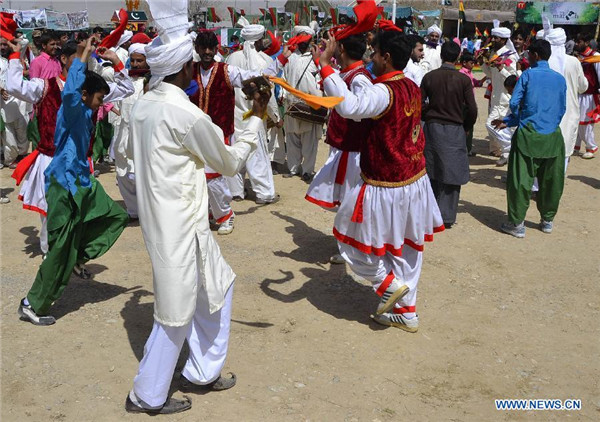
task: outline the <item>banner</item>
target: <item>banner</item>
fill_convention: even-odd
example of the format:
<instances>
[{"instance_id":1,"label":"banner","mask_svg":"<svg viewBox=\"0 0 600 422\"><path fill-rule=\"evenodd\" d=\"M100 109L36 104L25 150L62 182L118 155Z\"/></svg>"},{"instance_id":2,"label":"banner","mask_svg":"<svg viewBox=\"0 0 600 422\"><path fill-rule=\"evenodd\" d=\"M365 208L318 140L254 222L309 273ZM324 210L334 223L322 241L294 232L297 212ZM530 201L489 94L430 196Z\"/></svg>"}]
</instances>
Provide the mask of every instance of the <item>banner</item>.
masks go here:
<instances>
[{"instance_id":1,"label":"banner","mask_svg":"<svg viewBox=\"0 0 600 422\"><path fill-rule=\"evenodd\" d=\"M47 22L47 28L52 30L65 31L71 31L85 29L89 28L88 13L87 11L74 12L70 13L54 12L56 11L46 10Z\"/></svg>"},{"instance_id":2,"label":"banner","mask_svg":"<svg viewBox=\"0 0 600 422\"><path fill-rule=\"evenodd\" d=\"M520 23L535 24L542 24L542 15L548 15L552 24L571 25L591 25L597 23L599 13L599 9L596 4L580 2L555 2L551 3L539 2L517 2L516 21Z\"/></svg>"},{"instance_id":3,"label":"banner","mask_svg":"<svg viewBox=\"0 0 600 422\"><path fill-rule=\"evenodd\" d=\"M47 23L46 10L44 9L22 10L2 9L3 11L14 14L14 19L20 29L28 29L45 28Z\"/></svg>"}]
</instances>

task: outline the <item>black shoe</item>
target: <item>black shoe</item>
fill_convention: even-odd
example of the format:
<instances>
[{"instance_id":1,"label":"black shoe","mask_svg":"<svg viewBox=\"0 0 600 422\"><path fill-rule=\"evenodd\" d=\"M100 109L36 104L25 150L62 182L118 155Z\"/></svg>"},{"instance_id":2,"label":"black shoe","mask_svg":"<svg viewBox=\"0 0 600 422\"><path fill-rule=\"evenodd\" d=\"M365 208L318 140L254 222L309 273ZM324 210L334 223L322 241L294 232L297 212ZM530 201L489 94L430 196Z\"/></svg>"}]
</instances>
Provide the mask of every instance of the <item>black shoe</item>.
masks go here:
<instances>
[{"instance_id":1,"label":"black shoe","mask_svg":"<svg viewBox=\"0 0 600 422\"><path fill-rule=\"evenodd\" d=\"M136 405L133 403L128 394L125 405L125 410L130 413L145 413L154 415L155 414L172 414L182 412L190 409L192 405L190 397L184 396L184 400L180 400L170 397L161 408L153 409L146 409Z\"/></svg>"},{"instance_id":2,"label":"black shoe","mask_svg":"<svg viewBox=\"0 0 600 422\"><path fill-rule=\"evenodd\" d=\"M240 202L244 200L245 199L239 196L234 196L232 197L233 201L238 202Z\"/></svg>"},{"instance_id":3,"label":"black shoe","mask_svg":"<svg viewBox=\"0 0 600 422\"><path fill-rule=\"evenodd\" d=\"M38 316L30 305L25 305L24 300L26 299L22 299L20 305L18 309L18 313L20 317L20 320L30 322L35 325L46 326L54 324L56 322L55 318L49 315L43 316Z\"/></svg>"},{"instance_id":4,"label":"black shoe","mask_svg":"<svg viewBox=\"0 0 600 422\"><path fill-rule=\"evenodd\" d=\"M217 391L221 391L229 389L235 386L237 381L236 375L232 373L229 373L230 377L226 378L220 376L214 381L208 384L202 385L195 384L186 379L182 374L180 380L180 387L181 391L188 392L200 392Z\"/></svg>"},{"instance_id":5,"label":"black shoe","mask_svg":"<svg viewBox=\"0 0 600 422\"><path fill-rule=\"evenodd\" d=\"M310 183L313 180L314 176L314 175L306 173L305 172L302 176L302 180L306 182L306 183Z\"/></svg>"},{"instance_id":6,"label":"black shoe","mask_svg":"<svg viewBox=\"0 0 600 422\"><path fill-rule=\"evenodd\" d=\"M258 205L266 205L273 204L279 202L280 198L280 196L281 195L277 194L271 199L267 199L257 198L254 202Z\"/></svg>"}]
</instances>

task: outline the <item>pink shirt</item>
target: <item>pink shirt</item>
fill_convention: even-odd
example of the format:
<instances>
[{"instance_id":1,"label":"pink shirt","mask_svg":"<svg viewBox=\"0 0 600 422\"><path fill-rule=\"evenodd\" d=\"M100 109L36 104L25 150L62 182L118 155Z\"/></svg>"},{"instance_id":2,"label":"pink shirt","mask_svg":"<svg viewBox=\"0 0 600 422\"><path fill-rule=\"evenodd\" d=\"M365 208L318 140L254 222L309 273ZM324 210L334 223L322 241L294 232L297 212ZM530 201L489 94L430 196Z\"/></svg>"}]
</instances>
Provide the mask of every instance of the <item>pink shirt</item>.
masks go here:
<instances>
[{"instance_id":1,"label":"pink shirt","mask_svg":"<svg viewBox=\"0 0 600 422\"><path fill-rule=\"evenodd\" d=\"M60 74L62 70L60 61L58 59L51 57L46 53L42 52L39 56L32 61L30 66L29 73L29 77L31 78L50 79L56 77Z\"/></svg>"},{"instance_id":2,"label":"pink shirt","mask_svg":"<svg viewBox=\"0 0 600 422\"><path fill-rule=\"evenodd\" d=\"M475 92L474 88L483 86L483 82L481 82L475 78L471 70L468 69L462 66L459 72L464 74L470 78L473 88L474 94Z\"/></svg>"}]
</instances>

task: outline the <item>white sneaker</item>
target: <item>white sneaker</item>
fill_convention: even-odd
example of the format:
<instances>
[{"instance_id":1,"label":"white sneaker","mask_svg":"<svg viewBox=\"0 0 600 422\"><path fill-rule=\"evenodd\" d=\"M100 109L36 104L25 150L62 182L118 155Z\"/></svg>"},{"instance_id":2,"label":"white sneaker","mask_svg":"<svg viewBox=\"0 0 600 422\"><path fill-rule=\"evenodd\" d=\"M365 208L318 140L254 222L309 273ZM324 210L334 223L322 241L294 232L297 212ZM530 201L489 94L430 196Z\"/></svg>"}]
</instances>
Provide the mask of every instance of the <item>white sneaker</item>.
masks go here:
<instances>
[{"instance_id":1,"label":"white sneaker","mask_svg":"<svg viewBox=\"0 0 600 422\"><path fill-rule=\"evenodd\" d=\"M377 316L388 312L394 307L394 305L398 302L409 292L409 288L405 285L401 285L399 280L394 279L385 291L382 296L376 312Z\"/></svg>"},{"instance_id":2,"label":"white sneaker","mask_svg":"<svg viewBox=\"0 0 600 422\"><path fill-rule=\"evenodd\" d=\"M219 236L220 235L226 235L232 233L232 232L234 228L234 219L235 215L233 212L232 214L227 220L222 223L221 224L217 232Z\"/></svg>"},{"instance_id":3,"label":"white sneaker","mask_svg":"<svg viewBox=\"0 0 600 422\"><path fill-rule=\"evenodd\" d=\"M418 315L410 319L406 318L401 314L385 313L381 315L371 315L371 318L376 322L380 324L385 326L389 326L401 329L408 332L414 333L418 331Z\"/></svg>"},{"instance_id":4,"label":"white sneaker","mask_svg":"<svg viewBox=\"0 0 600 422\"><path fill-rule=\"evenodd\" d=\"M586 152L582 154L581 158L586 159L593 159L595 157L594 153L590 152Z\"/></svg>"}]
</instances>

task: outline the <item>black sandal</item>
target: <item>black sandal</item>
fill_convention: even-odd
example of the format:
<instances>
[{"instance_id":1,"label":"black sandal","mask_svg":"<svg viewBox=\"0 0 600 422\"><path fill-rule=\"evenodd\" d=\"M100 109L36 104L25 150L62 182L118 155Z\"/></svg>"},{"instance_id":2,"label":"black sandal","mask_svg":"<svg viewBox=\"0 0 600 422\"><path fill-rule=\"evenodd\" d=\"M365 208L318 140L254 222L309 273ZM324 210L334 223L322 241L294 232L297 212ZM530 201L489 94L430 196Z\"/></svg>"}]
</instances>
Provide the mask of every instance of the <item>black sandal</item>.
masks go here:
<instances>
[{"instance_id":1,"label":"black sandal","mask_svg":"<svg viewBox=\"0 0 600 422\"><path fill-rule=\"evenodd\" d=\"M172 414L182 412L190 409L192 405L191 400L188 396L183 396L185 400L180 400L173 398L168 398L164 405L160 408L154 409L146 409L136 405L133 403L128 394L125 405L125 410L130 413L145 413L154 415L155 414Z\"/></svg>"},{"instance_id":2,"label":"black sandal","mask_svg":"<svg viewBox=\"0 0 600 422\"><path fill-rule=\"evenodd\" d=\"M82 279L87 280L91 278L92 276L91 272L88 271L83 265L84 264L76 264L74 268L73 269L73 273Z\"/></svg>"},{"instance_id":3,"label":"black sandal","mask_svg":"<svg viewBox=\"0 0 600 422\"><path fill-rule=\"evenodd\" d=\"M229 389L235 386L237 381L237 378L235 374L230 372L228 373L229 377L225 378L220 376L214 381L208 384L202 385L195 384L186 379L182 374L181 376L181 391L189 392L196 391L202 392L213 391L221 391Z\"/></svg>"}]
</instances>

